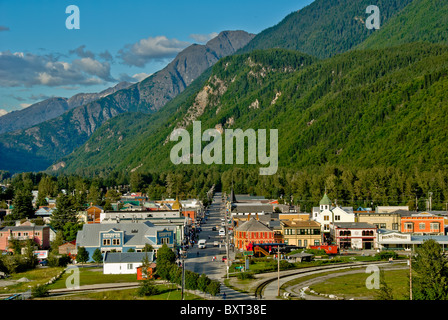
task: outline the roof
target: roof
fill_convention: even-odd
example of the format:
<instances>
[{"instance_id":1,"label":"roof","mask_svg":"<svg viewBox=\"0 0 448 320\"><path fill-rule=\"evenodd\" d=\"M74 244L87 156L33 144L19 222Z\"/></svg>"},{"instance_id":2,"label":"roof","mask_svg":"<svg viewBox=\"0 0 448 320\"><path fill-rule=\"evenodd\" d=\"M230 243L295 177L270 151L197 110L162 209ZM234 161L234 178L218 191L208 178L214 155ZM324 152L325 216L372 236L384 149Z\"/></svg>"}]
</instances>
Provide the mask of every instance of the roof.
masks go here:
<instances>
[{"instance_id":1,"label":"roof","mask_svg":"<svg viewBox=\"0 0 448 320\"><path fill-rule=\"evenodd\" d=\"M282 224L288 227L313 227L320 228L321 226L319 223L313 220L299 220L296 219L292 220L282 220Z\"/></svg>"},{"instance_id":2,"label":"roof","mask_svg":"<svg viewBox=\"0 0 448 320\"><path fill-rule=\"evenodd\" d=\"M242 204L238 204L233 206L232 210L230 211L233 213L264 213L270 213L274 212L273 205L267 204L256 204L250 203L246 204Z\"/></svg>"},{"instance_id":3,"label":"roof","mask_svg":"<svg viewBox=\"0 0 448 320\"><path fill-rule=\"evenodd\" d=\"M378 228L374 225L369 223L361 222L341 222L339 223L335 223L334 225L338 228L342 228L347 229L351 228L356 229L374 229Z\"/></svg>"},{"instance_id":4,"label":"roof","mask_svg":"<svg viewBox=\"0 0 448 320\"><path fill-rule=\"evenodd\" d=\"M325 193L323 197L320 201L320 205L331 205L332 203L332 202L329 198L326 193Z\"/></svg>"},{"instance_id":5,"label":"roof","mask_svg":"<svg viewBox=\"0 0 448 320\"><path fill-rule=\"evenodd\" d=\"M154 253L152 252L124 252L126 253L118 252L113 253L111 252L106 252L104 259L104 263L133 263L142 262L146 255L148 256L148 261L152 262L154 257Z\"/></svg>"},{"instance_id":6,"label":"roof","mask_svg":"<svg viewBox=\"0 0 448 320\"><path fill-rule=\"evenodd\" d=\"M237 228L235 229L238 231L254 231L258 232L262 231L272 231L271 229L264 224L257 220L253 218L252 217L249 221L245 222L242 224Z\"/></svg>"},{"instance_id":7,"label":"roof","mask_svg":"<svg viewBox=\"0 0 448 320\"><path fill-rule=\"evenodd\" d=\"M123 231L124 233L124 242L121 246L130 246L150 244L153 245L155 244L147 237L151 236L155 236L157 231L167 229L169 229L165 226L156 226L152 223L148 221L140 223L113 223L91 224L84 224L82 230L78 231L76 242L78 246L94 247L99 245L99 232L106 232L110 230Z\"/></svg>"},{"instance_id":8,"label":"roof","mask_svg":"<svg viewBox=\"0 0 448 320\"><path fill-rule=\"evenodd\" d=\"M17 231L29 231L38 230L42 230L45 228L49 228L49 226L47 225L33 225L35 226L27 225L21 225L19 226L6 226L0 229L0 231L10 231L8 230Z\"/></svg>"}]
</instances>

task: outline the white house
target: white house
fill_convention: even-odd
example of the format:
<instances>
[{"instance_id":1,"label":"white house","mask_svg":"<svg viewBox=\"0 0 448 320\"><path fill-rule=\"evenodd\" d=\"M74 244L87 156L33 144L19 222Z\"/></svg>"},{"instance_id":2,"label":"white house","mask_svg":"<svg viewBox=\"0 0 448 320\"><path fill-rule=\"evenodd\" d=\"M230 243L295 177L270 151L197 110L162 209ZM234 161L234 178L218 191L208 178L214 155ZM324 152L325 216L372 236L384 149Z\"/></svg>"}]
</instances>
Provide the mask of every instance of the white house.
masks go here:
<instances>
[{"instance_id":1,"label":"white house","mask_svg":"<svg viewBox=\"0 0 448 320\"><path fill-rule=\"evenodd\" d=\"M313 207L312 219L320 223L321 225L321 231L323 232L324 238L329 237L330 231L330 225L339 222L355 222L355 215L353 211L353 208L333 206L332 202L329 198L325 192L323 197L320 201L320 207Z\"/></svg>"},{"instance_id":2,"label":"white house","mask_svg":"<svg viewBox=\"0 0 448 320\"><path fill-rule=\"evenodd\" d=\"M128 252L124 253L120 252L105 252L103 260L103 274L137 274L137 268L141 266L146 256L147 256L150 263L153 262L154 256L154 252Z\"/></svg>"}]
</instances>

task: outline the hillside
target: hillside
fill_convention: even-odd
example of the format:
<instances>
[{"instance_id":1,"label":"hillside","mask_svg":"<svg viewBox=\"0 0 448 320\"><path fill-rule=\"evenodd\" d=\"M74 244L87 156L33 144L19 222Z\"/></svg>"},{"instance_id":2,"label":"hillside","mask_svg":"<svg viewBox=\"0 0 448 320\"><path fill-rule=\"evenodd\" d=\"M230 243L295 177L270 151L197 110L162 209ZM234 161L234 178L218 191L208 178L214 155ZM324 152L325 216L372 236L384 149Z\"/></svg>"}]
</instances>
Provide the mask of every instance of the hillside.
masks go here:
<instances>
[{"instance_id":1,"label":"hillside","mask_svg":"<svg viewBox=\"0 0 448 320\"><path fill-rule=\"evenodd\" d=\"M448 44L448 2L437 0L415 0L405 8L401 14L390 19L389 23L363 42L357 48L361 49L368 48L383 48L388 46L392 43L397 45L417 41L423 41L433 43L441 43Z\"/></svg>"},{"instance_id":2,"label":"hillside","mask_svg":"<svg viewBox=\"0 0 448 320\"><path fill-rule=\"evenodd\" d=\"M69 98L57 97L49 98L34 104L24 109L11 112L5 115L0 117L0 134L17 130L29 128L43 122L57 117L69 110L104 97L117 91L126 88L132 84L128 82L121 82L110 88L104 90L98 93L79 93Z\"/></svg>"},{"instance_id":3,"label":"hillside","mask_svg":"<svg viewBox=\"0 0 448 320\"><path fill-rule=\"evenodd\" d=\"M191 120L202 120L202 128L279 129L279 168L305 168L331 164L356 168L366 168L377 165L393 166L407 170L422 170L448 167L448 149L445 145L447 131L439 129L446 127L448 106L448 46L413 43L385 49L352 51L324 60L317 61L311 57L297 52L280 50L255 51L249 54L230 56L218 62L207 79L193 95L180 97L184 101L177 101L176 112L156 130L144 133L145 119L132 126L133 114L121 117L126 136L114 131L114 118L107 129L103 128L87 144L65 159L66 168L58 172L69 173L84 173L117 170L129 171L138 167L142 170L160 170L174 168L168 155L175 142L166 142L169 135L175 127L185 127L191 130ZM104 149L113 150L113 156L103 153Z\"/></svg>"},{"instance_id":4,"label":"hillside","mask_svg":"<svg viewBox=\"0 0 448 320\"><path fill-rule=\"evenodd\" d=\"M241 31L224 31L205 45L193 45L187 48L177 55L175 59L163 69L140 82L102 98L69 110L58 117L49 120L29 128L0 135L0 148L2 152L0 159L0 168L12 172L44 170L56 160L68 154L81 145L106 121L124 112L137 112L152 113L163 107L166 103L184 90L190 83L221 58L233 53L251 40L254 35Z\"/></svg>"},{"instance_id":5,"label":"hillside","mask_svg":"<svg viewBox=\"0 0 448 320\"><path fill-rule=\"evenodd\" d=\"M366 13L366 8L370 5L376 5L380 8L381 16L381 28L387 25L391 18L398 15L412 0L331 0L315 0L309 5L298 11L291 13L276 25L261 32L246 46L237 53L246 53L257 49L280 48L296 50L321 58L327 58L352 49L379 31L366 29L365 20L370 15Z\"/></svg>"}]
</instances>

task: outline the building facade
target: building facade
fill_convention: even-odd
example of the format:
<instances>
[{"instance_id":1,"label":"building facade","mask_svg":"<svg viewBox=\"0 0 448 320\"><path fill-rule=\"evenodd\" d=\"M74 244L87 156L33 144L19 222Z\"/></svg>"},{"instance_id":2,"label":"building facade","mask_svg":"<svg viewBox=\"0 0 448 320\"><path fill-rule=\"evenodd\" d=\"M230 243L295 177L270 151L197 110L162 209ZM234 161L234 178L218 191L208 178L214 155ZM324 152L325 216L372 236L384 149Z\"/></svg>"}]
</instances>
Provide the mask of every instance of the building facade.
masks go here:
<instances>
[{"instance_id":1,"label":"building facade","mask_svg":"<svg viewBox=\"0 0 448 320\"><path fill-rule=\"evenodd\" d=\"M377 237L377 227L371 224L367 223L336 223L332 226L331 233L331 237L332 239L340 249L355 249L362 250L364 249L369 250L378 248Z\"/></svg>"},{"instance_id":2,"label":"building facade","mask_svg":"<svg viewBox=\"0 0 448 320\"><path fill-rule=\"evenodd\" d=\"M118 253L106 252L104 256L103 263L103 274L137 274L137 270L143 265L143 261L146 257L150 263L154 260L154 252L128 252Z\"/></svg>"},{"instance_id":3,"label":"building facade","mask_svg":"<svg viewBox=\"0 0 448 320\"><path fill-rule=\"evenodd\" d=\"M10 245L10 240L26 241L30 239L41 249L48 249L50 246L50 226L42 226L34 225L28 221L18 226L10 226L4 227L0 229L0 250L5 251L11 252L13 250Z\"/></svg>"},{"instance_id":4,"label":"building facade","mask_svg":"<svg viewBox=\"0 0 448 320\"><path fill-rule=\"evenodd\" d=\"M103 224L84 224L83 229L78 232L76 240L77 248L84 247L89 253L90 262L95 249L99 249L103 254L107 252L127 252L131 249L137 252L142 252L146 245L151 245L156 251L164 244L171 248L175 248L176 244L175 227L157 226L149 222L142 223L125 223Z\"/></svg>"},{"instance_id":5,"label":"building facade","mask_svg":"<svg viewBox=\"0 0 448 320\"><path fill-rule=\"evenodd\" d=\"M321 227L319 223L315 221L309 220L286 220L281 222L282 228L282 232L285 244L290 245L306 248L316 245L321 245L322 243Z\"/></svg>"},{"instance_id":6,"label":"building facade","mask_svg":"<svg viewBox=\"0 0 448 320\"><path fill-rule=\"evenodd\" d=\"M444 235L444 227L445 229L444 221L445 221L444 217L433 215L429 213L424 212L407 217L402 217L401 222L401 233L408 233L424 235Z\"/></svg>"},{"instance_id":7,"label":"building facade","mask_svg":"<svg viewBox=\"0 0 448 320\"><path fill-rule=\"evenodd\" d=\"M235 247L239 249L246 250L246 246L257 244L276 243L274 231L268 227L264 224L257 220L252 218L248 221L243 223L234 230L234 243Z\"/></svg>"}]
</instances>

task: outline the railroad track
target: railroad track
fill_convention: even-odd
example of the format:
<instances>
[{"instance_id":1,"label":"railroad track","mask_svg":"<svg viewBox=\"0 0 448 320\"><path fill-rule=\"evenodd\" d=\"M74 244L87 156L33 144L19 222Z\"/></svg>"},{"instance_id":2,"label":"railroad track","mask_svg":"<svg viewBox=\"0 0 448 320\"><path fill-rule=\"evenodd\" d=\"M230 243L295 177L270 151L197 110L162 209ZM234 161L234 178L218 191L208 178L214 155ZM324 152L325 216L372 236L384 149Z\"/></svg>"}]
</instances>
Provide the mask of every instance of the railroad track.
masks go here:
<instances>
[{"instance_id":1,"label":"railroad track","mask_svg":"<svg viewBox=\"0 0 448 320\"><path fill-rule=\"evenodd\" d=\"M295 275L302 275L319 271L326 271L337 270L343 268L357 268L370 265L376 265L389 264L383 261L382 262L376 261L371 261L369 262L357 262L343 263L331 265L322 266L314 267L308 267L301 269L288 272L283 271L280 275L273 276L265 280L258 285L255 290L255 298L262 297L263 295L263 290L271 283L278 280L278 278L282 278L289 277ZM407 259L406 261L394 261L393 264L407 263Z\"/></svg>"},{"instance_id":2,"label":"railroad track","mask_svg":"<svg viewBox=\"0 0 448 320\"><path fill-rule=\"evenodd\" d=\"M48 292L49 296L57 296L71 294L75 294L89 292L95 292L111 290L131 289L140 287L140 283L136 282L137 283L111 284L84 286L77 288L69 288L71 289L66 288L49 290ZM0 294L0 300L8 300L21 299L21 295L24 293L18 293L14 294Z\"/></svg>"}]
</instances>

